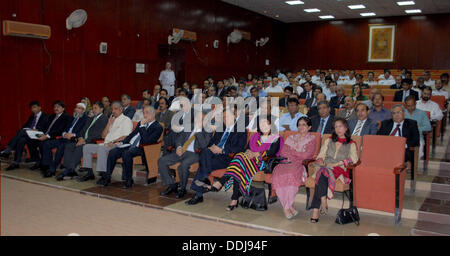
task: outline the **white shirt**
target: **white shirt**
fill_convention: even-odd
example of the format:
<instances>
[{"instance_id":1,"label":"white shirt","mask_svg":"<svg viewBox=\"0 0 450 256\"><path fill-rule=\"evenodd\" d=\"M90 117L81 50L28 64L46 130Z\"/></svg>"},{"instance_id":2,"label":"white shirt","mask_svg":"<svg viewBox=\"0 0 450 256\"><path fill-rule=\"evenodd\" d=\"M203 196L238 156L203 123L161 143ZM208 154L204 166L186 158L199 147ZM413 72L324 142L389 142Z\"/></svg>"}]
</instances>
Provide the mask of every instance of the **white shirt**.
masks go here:
<instances>
[{"instance_id":1,"label":"white shirt","mask_svg":"<svg viewBox=\"0 0 450 256\"><path fill-rule=\"evenodd\" d=\"M370 86L377 85L378 84L377 81L373 80L375 81L370 81L367 80L363 82L367 84Z\"/></svg>"},{"instance_id":2,"label":"white shirt","mask_svg":"<svg viewBox=\"0 0 450 256\"><path fill-rule=\"evenodd\" d=\"M389 86L396 83L396 82L391 75L391 77L388 77L390 78L386 80L385 78L384 80L384 75L382 80L381 78L378 82L378 85L384 85Z\"/></svg>"},{"instance_id":3,"label":"white shirt","mask_svg":"<svg viewBox=\"0 0 450 256\"><path fill-rule=\"evenodd\" d=\"M358 121L355 127L352 135L360 136L365 123L367 121L367 117L365 120L358 120ZM361 127L358 133L355 133L357 128L360 124Z\"/></svg>"},{"instance_id":4,"label":"white shirt","mask_svg":"<svg viewBox=\"0 0 450 256\"><path fill-rule=\"evenodd\" d=\"M143 117L143 110L141 109L137 109L132 119L132 121L137 122L141 121Z\"/></svg>"},{"instance_id":5,"label":"white shirt","mask_svg":"<svg viewBox=\"0 0 450 256\"><path fill-rule=\"evenodd\" d=\"M332 93L330 89L329 88L325 88L324 87L323 92L325 95L328 102L332 97L336 96L336 93Z\"/></svg>"},{"instance_id":6,"label":"white shirt","mask_svg":"<svg viewBox=\"0 0 450 256\"><path fill-rule=\"evenodd\" d=\"M356 78L354 77L353 79L349 79L349 78L344 80L344 84L352 85L356 84Z\"/></svg>"},{"instance_id":7,"label":"white shirt","mask_svg":"<svg viewBox=\"0 0 450 256\"><path fill-rule=\"evenodd\" d=\"M299 96L304 90L301 86L298 86L296 87L297 93Z\"/></svg>"},{"instance_id":8,"label":"white shirt","mask_svg":"<svg viewBox=\"0 0 450 256\"><path fill-rule=\"evenodd\" d=\"M271 93L273 92L278 93L282 93L283 91L282 87L278 85L273 87L271 86L266 88L265 91L267 93Z\"/></svg>"},{"instance_id":9,"label":"white shirt","mask_svg":"<svg viewBox=\"0 0 450 256\"><path fill-rule=\"evenodd\" d=\"M105 138L104 142L105 144L113 141L121 137L126 136L127 136L132 132L133 124L130 118L122 114L116 118L111 126L110 125L109 131Z\"/></svg>"},{"instance_id":10,"label":"white shirt","mask_svg":"<svg viewBox=\"0 0 450 256\"><path fill-rule=\"evenodd\" d=\"M313 75L311 78L311 80L312 82L318 84L316 83L320 81L320 76Z\"/></svg>"},{"instance_id":11,"label":"white shirt","mask_svg":"<svg viewBox=\"0 0 450 256\"><path fill-rule=\"evenodd\" d=\"M425 80L424 83L426 86L430 86L434 87L435 85L435 80L433 80L430 78L429 80Z\"/></svg>"},{"instance_id":12,"label":"white shirt","mask_svg":"<svg viewBox=\"0 0 450 256\"><path fill-rule=\"evenodd\" d=\"M298 119L303 116L307 116L299 112L295 114L293 118L292 117L290 113L286 113L281 116L279 123L280 124L279 131L283 131L287 130L282 126L284 125L288 125L290 130L293 131L298 131L297 122Z\"/></svg>"},{"instance_id":13,"label":"white shirt","mask_svg":"<svg viewBox=\"0 0 450 256\"><path fill-rule=\"evenodd\" d=\"M163 87L172 86L174 85L176 78L175 80L175 75L173 71L171 70L166 70L168 69L161 71L159 78L159 80L161 83L161 84Z\"/></svg>"},{"instance_id":14,"label":"white shirt","mask_svg":"<svg viewBox=\"0 0 450 256\"><path fill-rule=\"evenodd\" d=\"M444 96L447 101L448 99L448 95L449 95L447 91L443 89L438 90L436 89L432 91L432 96Z\"/></svg>"},{"instance_id":15,"label":"white shirt","mask_svg":"<svg viewBox=\"0 0 450 256\"><path fill-rule=\"evenodd\" d=\"M416 104L416 108L425 111L429 111L430 113L430 119L434 121L436 120L438 121L442 120L443 116L443 115L442 111L437 103L431 100L429 100L426 102L422 101L424 100L418 100Z\"/></svg>"},{"instance_id":16,"label":"white shirt","mask_svg":"<svg viewBox=\"0 0 450 256\"><path fill-rule=\"evenodd\" d=\"M140 135L139 132L130 140L130 141L131 146ZM147 128L155 122L155 120L150 123L141 125L140 124L141 129L143 127L147 127ZM136 145L136 147L138 147L140 143L140 141L138 141Z\"/></svg>"}]
</instances>

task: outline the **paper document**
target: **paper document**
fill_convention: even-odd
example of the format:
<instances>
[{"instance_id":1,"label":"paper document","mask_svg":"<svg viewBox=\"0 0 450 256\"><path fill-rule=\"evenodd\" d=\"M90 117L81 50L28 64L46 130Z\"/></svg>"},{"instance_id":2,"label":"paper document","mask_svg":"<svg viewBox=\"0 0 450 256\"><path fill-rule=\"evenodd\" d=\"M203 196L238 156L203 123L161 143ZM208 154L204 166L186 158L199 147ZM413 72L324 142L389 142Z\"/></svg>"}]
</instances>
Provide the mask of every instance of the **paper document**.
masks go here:
<instances>
[{"instance_id":1,"label":"paper document","mask_svg":"<svg viewBox=\"0 0 450 256\"><path fill-rule=\"evenodd\" d=\"M34 139L39 139L39 137L44 135L45 134L41 131L27 130L26 131L26 132L29 137L29 138Z\"/></svg>"},{"instance_id":2,"label":"paper document","mask_svg":"<svg viewBox=\"0 0 450 256\"><path fill-rule=\"evenodd\" d=\"M119 148L125 148L131 146L131 144L123 144L119 146L117 147Z\"/></svg>"}]
</instances>

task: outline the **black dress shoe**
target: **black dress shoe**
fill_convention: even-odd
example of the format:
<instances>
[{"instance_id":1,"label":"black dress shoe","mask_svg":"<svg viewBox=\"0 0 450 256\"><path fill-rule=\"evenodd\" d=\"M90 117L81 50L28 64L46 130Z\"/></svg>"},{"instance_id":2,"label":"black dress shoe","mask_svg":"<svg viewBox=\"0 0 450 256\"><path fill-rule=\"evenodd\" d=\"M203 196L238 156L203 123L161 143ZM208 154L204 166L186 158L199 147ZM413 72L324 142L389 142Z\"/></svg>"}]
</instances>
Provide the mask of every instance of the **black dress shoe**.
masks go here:
<instances>
[{"instance_id":1,"label":"black dress shoe","mask_svg":"<svg viewBox=\"0 0 450 256\"><path fill-rule=\"evenodd\" d=\"M203 196L199 197L196 194L194 197L184 203L188 205L193 205L203 202Z\"/></svg>"},{"instance_id":2,"label":"black dress shoe","mask_svg":"<svg viewBox=\"0 0 450 256\"><path fill-rule=\"evenodd\" d=\"M6 153L7 152L2 152L1 154L0 152L0 157L5 158L9 158L10 154L10 152Z\"/></svg>"},{"instance_id":3,"label":"black dress shoe","mask_svg":"<svg viewBox=\"0 0 450 256\"><path fill-rule=\"evenodd\" d=\"M130 180L128 180L124 181L122 188L124 189L128 189L132 187L133 183L134 183L132 179Z\"/></svg>"},{"instance_id":4,"label":"black dress shoe","mask_svg":"<svg viewBox=\"0 0 450 256\"><path fill-rule=\"evenodd\" d=\"M29 168L31 169L29 170L36 170L41 168L41 166L40 165L36 163L37 164L35 164Z\"/></svg>"},{"instance_id":5,"label":"black dress shoe","mask_svg":"<svg viewBox=\"0 0 450 256\"><path fill-rule=\"evenodd\" d=\"M183 198L186 194L186 189L179 189L177 194L176 197L178 199Z\"/></svg>"},{"instance_id":6,"label":"black dress shoe","mask_svg":"<svg viewBox=\"0 0 450 256\"><path fill-rule=\"evenodd\" d=\"M75 172L73 171L68 174L66 175L65 176L64 172L63 172L56 176L56 180L59 181L61 181L65 179L65 177L67 177L71 179L76 176L77 176L79 175Z\"/></svg>"},{"instance_id":7,"label":"black dress shoe","mask_svg":"<svg viewBox=\"0 0 450 256\"><path fill-rule=\"evenodd\" d=\"M56 178L57 181L61 181L64 180L65 175L63 174L65 173L61 173L57 175Z\"/></svg>"},{"instance_id":8,"label":"black dress shoe","mask_svg":"<svg viewBox=\"0 0 450 256\"><path fill-rule=\"evenodd\" d=\"M104 187L108 186L111 182L111 180L107 178L104 177L100 179L95 183L98 185L104 186Z\"/></svg>"},{"instance_id":9,"label":"black dress shoe","mask_svg":"<svg viewBox=\"0 0 450 256\"><path fill-rule=\"evenodd\" d=\"M13 170L19 168L19 164L16 164L14 163L12 164L5 169L7 171Z\"/></svg>"},{"instance_id":10,"label":"black dress shoe","mask_svg":"<svg viewBox=\"0 0 450 256\"><path fill-rule=\"evenodd\" d=\"M48 171L42 176L45 178L49 178L55 175L55 173L53 172Z\"/></svg>"},{"instance_id":11,"label":"black dress shoe","mask_svg":"<svg viewBox=\"0 0 450 256\"><path fill-rule=\"evenodd\" d=\"M78 180L80 182L84 182L90 180L95 180L95 175L91 174L86 174L86 175L79 177Z\"/></svg>"},{"instance_id":12,"label":"black dress shoe","mask_svg":"<svg viewBox=\"0 0 450 256\"><path fill-rule=\"evenodd\" d=\"M178 191L177 186L176 186L172 184L173 185L169 185L169 187L164 191L159 194L162 196L166 196L172 193L177 193Z\"/></svg>"},{"instance_id":13,"label":"black dress shoe","mask_svg":"<svg viewBox=\"0 0 450 256\"><path fill-rule=\"evenodd\" d=\"M278 201L278 200L277 196L273 196L268 199L268 204L272 204Z\"/></svg>"}]
</instances>

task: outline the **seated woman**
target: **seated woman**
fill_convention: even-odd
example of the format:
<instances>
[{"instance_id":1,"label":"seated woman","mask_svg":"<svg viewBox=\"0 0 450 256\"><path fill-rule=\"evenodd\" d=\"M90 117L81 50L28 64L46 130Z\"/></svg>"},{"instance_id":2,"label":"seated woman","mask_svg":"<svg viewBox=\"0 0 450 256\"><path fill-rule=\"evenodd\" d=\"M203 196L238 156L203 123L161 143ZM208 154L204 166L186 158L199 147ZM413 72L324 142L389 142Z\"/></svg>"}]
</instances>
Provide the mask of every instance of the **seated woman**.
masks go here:
<instances>
[{"instance_id":1,"label":"seated woman","mask_svg":"<svg viewBox=\"0 0 450 256\"><path fill-rule=\"evenodd\" d=\"M362 101L367 100L367 97L362 94L362 90L360 85L359 84L355 84L353 87L351 97L356 101Z\"/></svg>"},{"instance_id":2,"label":"seated woman","mask_svg":"<svg viewBox=\"0 0 450 256\"><path fill-rule=\"evenodd\" d=\"M325 141L314 165L318 168L318 170L315 175L315 188L311 206L313 213L311 220L312 223L317 223L319 220L319 206L320 208L320 214L327 214L327 196L329 200L333 197L335 185L338 180L345 184L349 184L350 182L347 166L358 161L356 143L351 140L351 133L347 121L342 118L336 118L334 125L334 130L331 137Z\"/></svg>"},{"instance_id":3,"label":"seated woman","mask_svg":"<svg viewBox=\"0 0 450 256\"><path fill-rule=\"evenodd\" d=\"M283 144L283 140L278 134L278 130L276 126L271 123L270 117L261 116L259 118L257 131L250 139L248 149L244 152L236 154L230 163L224 176L217 181L211 186L206 185L206 188L210 191L218 192L224 185L226 191L233 185L233 193L231 198L231 202L227 208L228 212L238 206L238 200L241 194L244 195L248 195L251 183L253 178L256 173L263 170L266 164L265 158L268 157L279 156Z\"/></svg>"},{"instance_id":4,"label":"seated woman","mask_svg":"<svg viewBox=\"0 0 450 256\"><path fill-rule=\"evenodd\" d=\"M307 117L302 117L297 120L298 133L287 137L280 154L282 157L286 157L290 164L279 164L274 168L271 180L273 189L274 189L283 207L286 218L290 219L297 215L298 213L293 206L295 197L298 191L298 189L306 180L308 175L305 168L302 164L303 160L312 158L316 149L316 143L315 136L309 133L312 125L311 120Z\"/></svg>"}]
</instances>

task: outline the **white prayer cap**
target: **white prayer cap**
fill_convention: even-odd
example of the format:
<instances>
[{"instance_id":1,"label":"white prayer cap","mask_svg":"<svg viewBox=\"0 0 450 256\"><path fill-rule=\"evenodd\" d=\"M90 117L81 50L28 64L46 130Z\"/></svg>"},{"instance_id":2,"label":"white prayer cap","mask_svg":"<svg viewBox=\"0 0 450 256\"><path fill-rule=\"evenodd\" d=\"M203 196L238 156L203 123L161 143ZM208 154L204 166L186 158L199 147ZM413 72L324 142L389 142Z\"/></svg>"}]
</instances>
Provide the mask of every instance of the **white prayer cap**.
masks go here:
<instances>
[{"instance_id":1,"label":"white prayer cap","mask_svg":"<svg viewBox=\"0 0 450 256\"><path fill-rule=\"evenodd\" d=\"M77 103L76 106L80 106L81 107L85 110L86 110L86 105L85 104L80 102L81 103Z\"/></svg>"}]
</instances>

